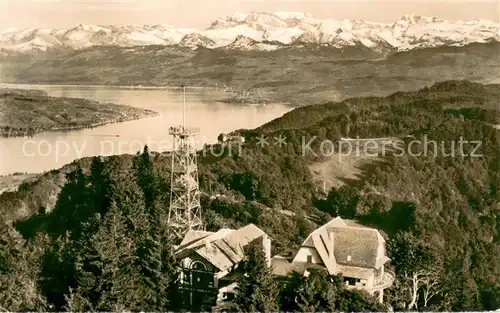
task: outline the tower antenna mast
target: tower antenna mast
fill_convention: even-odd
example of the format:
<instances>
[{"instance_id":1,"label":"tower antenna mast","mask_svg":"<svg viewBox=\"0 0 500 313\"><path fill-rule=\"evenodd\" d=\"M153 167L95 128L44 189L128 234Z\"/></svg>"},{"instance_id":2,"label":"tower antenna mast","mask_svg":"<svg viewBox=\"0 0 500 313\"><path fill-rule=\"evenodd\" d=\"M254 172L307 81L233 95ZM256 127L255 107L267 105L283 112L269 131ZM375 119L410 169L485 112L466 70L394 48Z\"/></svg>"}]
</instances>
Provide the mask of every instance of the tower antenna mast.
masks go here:
<instances>
[{"instance_id":1,"label":"tower antenna mast","mask_svg":"<svg viewBox=\"0 0 500 313\"><path fill-rule=\"evenodd\" d=\"M189 230L203 230L203 223L201 214L200 195L198 179L197 158L196 148L194 145L194 137L199 134L199 129L186 127L186 86L182 84L183 101L182 126L169 127L169 134L173 136L173 149L171 155L171 179L170 202L168 218L168 225L170 230L177 240L181 240Z\"/></svg>"},{"instance_id":2,"label":"tower antenna mast","mask_svg":"<svg viewBox=\"0 0 500 313\"><path fill-rule=\"evenodd\" d=\"M182 119L182 123L183 129L186 125L185 123L186 115L186 95L185 91L186 91L185 85L182 85L183 97L183 110Z\"/></svg>"}]
</instances>

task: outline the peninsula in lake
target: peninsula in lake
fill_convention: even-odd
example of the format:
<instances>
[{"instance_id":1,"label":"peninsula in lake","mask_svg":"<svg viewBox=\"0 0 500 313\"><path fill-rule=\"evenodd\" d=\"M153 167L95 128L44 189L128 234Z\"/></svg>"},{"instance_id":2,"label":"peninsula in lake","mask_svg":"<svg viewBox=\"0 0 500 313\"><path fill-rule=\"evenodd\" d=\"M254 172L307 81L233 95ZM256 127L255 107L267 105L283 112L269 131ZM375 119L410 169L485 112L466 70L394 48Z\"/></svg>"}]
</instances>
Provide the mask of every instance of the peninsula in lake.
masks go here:
<instances>
[{"instance_id":1,"label":"peninsula in lake","mask_svg":"<svg viewBox=\"0 0 500 313\"><path fill-rule=\"evenodd\" d=\"M32 135L39 132L72 130L96 127L111 123L128 121L158 115L154 111L109 103L105 103L79 98L55 97L48 96L45 91L1 88L0 93L0 134L4 137Z\"/></svg>"}]
</instances>

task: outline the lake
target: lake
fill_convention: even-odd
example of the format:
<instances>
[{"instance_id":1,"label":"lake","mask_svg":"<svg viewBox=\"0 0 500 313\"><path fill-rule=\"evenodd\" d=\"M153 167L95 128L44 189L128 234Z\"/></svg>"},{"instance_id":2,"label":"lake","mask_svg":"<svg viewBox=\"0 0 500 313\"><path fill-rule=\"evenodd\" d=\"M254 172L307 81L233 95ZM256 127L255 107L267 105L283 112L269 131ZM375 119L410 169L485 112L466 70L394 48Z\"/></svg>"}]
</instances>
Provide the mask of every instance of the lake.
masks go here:
<instances>
[{"instance_id":1,"label":"lake","mask_svg":"<svg viewBox=\"0 0 500 313\"><path fill-rule=\"evenodd\" d=\"M121 104L157 111L159 115L154 117L120 123L104 125L96 128L65 132L49 132L38 134L31 138L26 137L0 138L0 176L17 172L39 173L61 167L79 158L100 155L135 154L147 144L152 151L166 151L172 149L172 139L168 132L169 127L182 124L182 89L172 88L128 88L101 86L22 85L2 85L11 88L46 90L49 96L85 98L102 102ZM196 137L196 145L199 149L206 143L215 143L220 133L226 133L243 128L249 129L257 127L290 111L292 107L282 104L252 105L244 105L221 103L216 101L228 96L222 91L212 89L186 88L186 126L199 128L201 134Z\"/></svg>"}]
</instances>

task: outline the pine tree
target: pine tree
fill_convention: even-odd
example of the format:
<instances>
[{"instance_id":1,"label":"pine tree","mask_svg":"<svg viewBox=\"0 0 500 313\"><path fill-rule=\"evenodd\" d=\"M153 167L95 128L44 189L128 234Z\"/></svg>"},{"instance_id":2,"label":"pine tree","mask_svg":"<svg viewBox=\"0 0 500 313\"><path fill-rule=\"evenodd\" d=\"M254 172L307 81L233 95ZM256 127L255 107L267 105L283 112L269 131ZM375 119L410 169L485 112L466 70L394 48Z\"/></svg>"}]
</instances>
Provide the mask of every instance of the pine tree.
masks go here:
<instances>
[{"instance_id":1,"label":"pine tree","mask_svg":"<svg viewBox=\"0 0 500 313\"><path fill-rule=\"evenodd\" d=\"M20 244L18 239L14 237L15 232L11 224L7 220L6 214L4 212L0 212L0 275L5 275L9 273L11 267L14 259L20 252Z\"/></svg>"},{"instance_id":2,"label":"pine tree","mask_svg":"<svg viewBox=\"0 0 500 313\"><path fill-rule=\"evenodd\" d=\"M312 270L310 274L302 280L302 283L299 288L295 299L297 304L301 311L306 312L320 312L327 311L332 312L336 309L335 305L338 289L333 282L333 278L323 271Z\"/></svg>"},{"instance_id":3,"label":"pine tree","mask_svg":"<svg viewBox=\"0 0 500 313\"><path fill-rule=\"evenodd\" d=\"M79 165L75 170L66 174L66 182L59 195L55 208L48 217L48 224L47 229L54 238L67 233L68 231L72 239L77 239L82 233L81 224L93 215L93 207L89 204L88 183L88 179Z\"/></svg>"},{"instance_id":4,"label":"pine tree","mask_svg":"<svg viewBox=\"0 0 500 313\"><path fill-rule=\"evenodd\" d=\"M143 287L145 293L143 301L144 301L144 307L150 310L161 310L165 305L166 298L162 297L164 295L157 293L162 290L164 283L162 275L162 271L161 248L160 243L152 238L147 238L140 243L136 253L137 253L141 277L141 284Z\"/></svg>"},{"instance_id":5,"label":"pine tree","mask_svg":"<svg viewBox=\"0 0 500 313\"><path fill-rule=\"evenodd\" d=\"M387 310L382 304L378 303L375 298L364 291L354 290L349 290L342 288L339 292L337 298L336 305L338 311L347 312L382 312Z\"/></svg>"},{"instance_id":6,"label":"pine tree","mask_svg":"<svg viewBox=\"0 0 500 313\"><path fill-rule=\"evenodd\" d=\"M157 195L157 191L154 185L155 183L155 179L153 169L153 165L150 159L149 149L147 145L144 148L143 153L137 155L134 159L134 165L135 173L138 184L144 192L145 201L146 207L152 207Z\"/></svg>"},{"instance_id":7,"label":"pine tree","mask_svg":"<svg viewBox=\"0 0 500 313\"><path fill-rule=\"evenodd\" d=\"M171 287L177 279L176 267L172 246L163 238L152 230L151 215L146 210L142 192L134 180L126 179L126 172L111 171L113 164L106 164L105 179L107 183L107 193L110 205L101 221L96 221L97 230L79 244L81 248L81 252L76 264L79 286L72 291L67 298L68 303L67 309L108 311L121 310L131 310L164 311L170 306L169 299L172 292Z\"/></svg>"},{"instance_id":8,"label":"pine tree","mask_svg":"<svg viewBox=\"0 0 500 313\"><path fill-rule=\"evenodd\" d=\"M118 159L111 158L105 165L106 198L109 203L114 203L119 211L119 214L125 219L125 223L128 231L126 235L135 239L145 238L150 231L149 215L145 206L145 199L142 191L135 179L131 179L130 174L121 167Z\"/></svg>"},{"instance_id":9,"label":"pine tree","mask_svg":"<svg viewBox=\"0 0 500 313\"><path fill-rule=\"evenodd\" d=\"M112 310L116 307L130 308L133 303L127 303L126 298L134 285L129 268L132 266L134 261L133 256L134 246L133 239L128 236L127 221L118 207L116 202L112 201L108 212L104 218L102 223L98 231L91 239L87 250L93 253L83 254L86 258L83 263L87 267L83 267L80 277L84 279L89 277L88 272L98 274L95 281L90 281L85 285L82 285L82 293L88 300L93 300L94 308L99 311L107 311ZM88 296L95 293L96 297L90 297ZM84 286L87 290L83 289Z\"/></svg>"},{"instance_id":10,"label":"pine tree","mask_svg":"<svg viewBox=\"0 0 500 313\"><path fill-rule=\"evenodd\" d=\"M93 308L91 301L90 301L82 295L79 291L74 291L71 287L68 295L65 295L66 303L65 310L69 312L85 312L96 311Z\"/></svg>"},{"instance_id":11,"label":"pine tree","mask_svg":"<svg viewBox=\"0 0 500 313\"><path fill-rule=\"evenodd\" d=\"M76 251L70 236L70 231L65 234L57 238L45 252L43 259L41 272L38 279L38 284L42 293L46 296L49 303L57 310L61 310L66 304L65 295L69 293L69 288L75 288L77 283L76 277L75 264Z\"/></svg>"},{"instance_id":12,"label":"pine tree","mask_svg":"<svg viewBox=\"0 0 500 313\"><path fill-rule=\"evenodd\" d=\"M90 204L95 211L96 212L104 215L109 207L110 204L108 190L109 186L109 181L106 175L105 166L104 162L102 161L100 157L94 157L91 164L90 171L90 176L89 181L90 185L89 190L89 197L91 200Z\"/></svg>"},{"instance_id":13,"label":"pine tree","mask_svg":"<svg viewBox=\"0 0 500 313\"><path fill-rule=\"evenodd\" d=\"M165 310L173 311L177 311L181 308L182 302L182 296L180 290L180 267L179 260L176 259L174 252L174 247L171 240L168 238L161 239L163 249L162 252L162 269L163 277L169 279L164 281L169 284L163 286L166 290L166 295L167 301Z\"/></svg>"},{"instance_id":14,"label":"pine tree","mask_svg":"<svg viewBox=\"0 0 500 313\"><path fill-rule=\"evenodd\" d=\"M95 246L94 236L96 232L88 232L77 244L78 248L78 252L75 263L77 282L78 280L78 286L75 290L71 288L68 296L66 309L69 311L90 311L94 310L101 297L102 284L103 258ZM87 227L94 229L99 229L99 225ZM96 225L101 220L97 219L93 221Z\"/></svg>"},{"instance_id":15,"label":"pine tree","mask_svg":"<svg viewBox=\"0 0 500 313\"><path fill-rule=\"evenodd\" d=\"M178 275L178 266L173 253L173 248L169 242L165 240L161 240L157 238L148 238L141 243L138 249L137 254L139 258L139 262L141 277L141 282L144 292L144 302L145 306L148 310L159 311L170 309L177 309L177 305L176 301L178 297L175 292Z\"/></svg>"},{"instance_id":16,"label":"pine tree","mask_svg":"<svg viewBox=\"0 0 500 313\"><path fill-rule=\"evenodd\" d=\"M277 311L278 286L273 277L271 269L267 265L266 258L260 240L256 240L248 245L245 250L245 258L240 264L241 275L237 280L237 291L235 299L235 303L239 311L244 312L272 312Z\"/></svg>"},{"instance_id":17,"label":"pine tree","mask_svg":"<svg viewBox=\"0 0 500 313\"><path fill-rule=\"evenodd\" d=\"M165 213L166 211L162 203L168 203L161 194L167 194L164 182L161 177L156 174L153 167L148 146L145 146L143 153L137 155L134 159L133 164L135 179L136 182L142 191L146 210L149 215L149 220L151 224L151 235L153 236L163 232L164 227L163 222L166 218Z\"/></svg>"},{"instance_id":18,"label":"pine tree","mask_svg":"<svg viewBox=\"0 0 500 313\"><path fill-rule=\"evenodd\" d=\"M48 237L44 235L38 235L30 242L25 244L21 238L17 238L11 225L6 223L4 219L0 218L0 250L2 254L0 280L0 310L13 312L18 311L39 311L48 309L49 307L45 298L37 288L37 278L40 274L41 267L40 267L43 251L48 241Z\"/></svg>"}]
</instances>

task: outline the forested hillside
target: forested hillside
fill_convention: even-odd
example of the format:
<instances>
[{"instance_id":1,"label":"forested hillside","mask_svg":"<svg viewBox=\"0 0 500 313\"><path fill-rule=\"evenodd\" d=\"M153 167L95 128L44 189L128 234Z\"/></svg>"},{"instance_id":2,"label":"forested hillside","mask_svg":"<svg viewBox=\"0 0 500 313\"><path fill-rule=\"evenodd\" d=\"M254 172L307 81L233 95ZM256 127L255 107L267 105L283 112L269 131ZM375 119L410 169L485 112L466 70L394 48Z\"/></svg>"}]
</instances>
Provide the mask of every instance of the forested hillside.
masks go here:
<instances>
[{"instance_id":1,"label":"forested hillside","mask_svg":"<svg viewBox=\"0 0 500 313\"><path fill-rule=\"evenodd\" d=\"M128 106L108 103L101 103L85 99L61 97L50 97L42 90L32 90L0 88L0 136L8 137L15 136L29 136L40 132L79 129L101 126L107 124L143 118L157 115L157 113L150 110L139 109Z\"/></svg>"},{"instance_id":2,"label":"forested hillside","mask_svg":"<svg viewBox=\"0 0 500 313\"><path fill-rule=\"evenodd\" d=\"M335 216L358 219L363 223L383 230L387 236L389 252L398 279L388 291L387 302L394 310L422 310L457 311L495 309L500 307L500 131L494 126L500 124L499 112L500 86L451 81L437 84L417 92L398 93L382 98L360 98L297 109L257 129L237 131L247 138L239 153L223 145L212 146L214 150L222 150L219 156L200 152L199 161L204 219L209 230L253 223L263 228L273 239L273 254L298 246L315 226L306 215L321 223ZM176 267L171 252L172 243L166 240L169 180L169 155L146 152L135 156L84 159L41 176L37 181L23 184L17 192L0 194L0 207L2 211L0 263L0 306L8 310L157 310L176 309ZM363 175L356 180L338 179L346 181L342 187L324 192L314 183L310 165L329 160L320 154L320 141L329 139L336 145L340 137L362 137L396 137L402 140L401 150L413 152L399 154L393 150L380 157L383 161L362 168ZM367 295L354 296L313 275L308 282L327 290L316 310L386 310L374 305ZM276 303L283 310L311 310L311 306L294 307L288 302L290 290L282 288ZM259 136L273 137L286 136L286 145L259 145ZM424 145L423 138L440 143L436 151ZM277 213L279 208L297 213L292 217ZM303 145L316 137L305 156ZM470 143L459 146L461 138Z\"/></svg>"},{"instance_id":3,"label":"forested hillside","mask_svg":"<svg viewBox=\"0 0 500 313\"><path fill-rule=\"evenodd\" d=\"M478 82L498 82L498 69L500 65L500 42L472 43L463 47L455 46L428 48L395 53L386 57L361 45L339 48L313 45L309 47L295 48L273 51L243 51L199 48L194 50L187 48L160 45L130 47L125 48L114 45L89 47L81 50L50 50L33 55L3 56L0 78L4 83L42 84L61 84L129 86L173 86L183 84L188 86L229 87L238 94L228 100L236 102L284 102L299 106L320 103L332 99L336 101L359 96L384 96L397 91L413 91L433 83L453 79L466 79Z\"/></svg>"}]
</instances>

